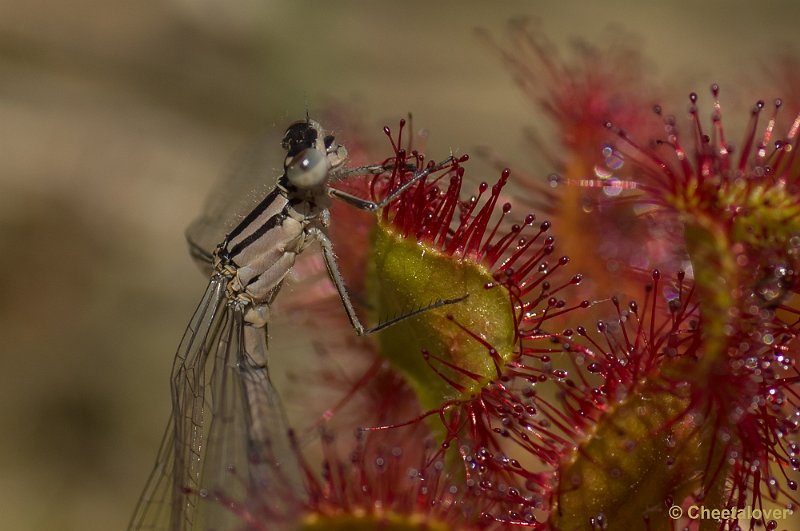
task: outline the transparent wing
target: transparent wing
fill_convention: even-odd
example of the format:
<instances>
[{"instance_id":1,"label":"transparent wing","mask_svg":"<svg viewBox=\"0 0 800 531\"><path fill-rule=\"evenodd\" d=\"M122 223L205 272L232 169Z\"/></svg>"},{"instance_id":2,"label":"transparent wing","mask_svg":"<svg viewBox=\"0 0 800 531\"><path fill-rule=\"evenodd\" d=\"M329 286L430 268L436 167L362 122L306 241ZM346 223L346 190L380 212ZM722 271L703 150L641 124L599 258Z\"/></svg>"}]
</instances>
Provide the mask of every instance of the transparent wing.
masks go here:
<instances>
[{"instance_id":1,"label":"transparent wing","mask_svg":"<svg viewBox=\"0 0 800 531\"><path fill-rule=\"evenodd\" d=\"M283 407L269 377L266 329L245 325L241 309L233 309L228 313L233 322L227 337L221 337L214 368L212 401L214 405L201 486L207 499L200 507L201 520L205 523L205 530L239 529L254 518L263 524L284 519L292 504L301 498L302 487L301 476L297 458L288 434L288 424Z\"/></svg>"},{"instance_id":2,"label":"transparent wing","mask_svg":"<svg viewBox=\"0 0 800 531\"><path fill-rule=\"evenodd\" d=\"M129 528L133 530L178 530L191 529L194 516L203 456L205 448L204 442L211 410L205 398L205 389L207 385L206 368L209 352L215 346L215 339L226 319L225 291L226 281L223 277L215 276L211 280L185 332L174 361L172 375L172 389L173 411L162 441L154 469L139 501Z\"/></svg>"},{"instance_id":3,"label":"transparent wing","mask_svg":"<svg viewBox=\"0 0 800 531\"><path fill-rule=\"evenodd\" d=\"M266 330L245 325L241 309L227 303L224 277L215 274L186 331L173 367L173 414L162 444L157 462L130 526L134 530L211 530L239 528L254 515L264 518L284 511L286 503L299 495L301 484L297 461L290 443L284 411L269 378L267 366Z\"/></svg>"},{"instance_id":4,"label":"transparent wing","mask_svg":"<svg viewBox=\"0 0 800 531\"><path fill-rule=\"evenodd\" d=\"M161 442L155 466L148 479L144 492L140 497L128 530L166 530L171 528L170 521L172 502L172 472L174 467L173 424L172 419L170 419Z\"/></svg>"},{"instance_id":5,"label":"transparent wing","mask_svg":"<svg viewBox=\"0 0 800 531\"><path fill-rule=\"evenodd\" d=\"M201 268L207 272L211 271L209 266L214 249L225 237L275 186L283 170L283 157L285 152L281 147L281 135L274 130L263 135L246 150L237 164L213 188L206 201L202 212L189 226L186 232L186 237L193 257Z\"/></svg>"}]
</instances>

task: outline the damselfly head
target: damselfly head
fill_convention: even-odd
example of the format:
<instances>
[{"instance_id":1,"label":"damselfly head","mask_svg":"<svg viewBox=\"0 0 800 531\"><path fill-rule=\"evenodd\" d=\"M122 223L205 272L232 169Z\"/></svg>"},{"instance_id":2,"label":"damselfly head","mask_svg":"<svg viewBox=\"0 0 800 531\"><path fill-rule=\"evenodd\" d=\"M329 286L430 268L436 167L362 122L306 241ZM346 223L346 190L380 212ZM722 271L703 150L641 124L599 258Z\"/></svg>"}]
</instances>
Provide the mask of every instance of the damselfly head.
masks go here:
<instances>
[{"instance_id":1,"label":"damselfly head","mask_svg":"<svg viewBox=\"0 0 800 531\"><path fill-rule=\"evenodd\" d=\"M346 160L347 152L344 147L336 142L333 135L326 134L320 124L312 120L308 120L295 122L287 128L282 144L287 151L284 166L286 176L290 183L299 188L306 189L315 187L325 183L329 171L342 165Z\"/></svg>"},{"instance_id":2,"label":"damselfly head","mask_svg":"<svg viewBox=\"0 0 800 531\"><path fill-rule=\"evenodd\" d=\"M283 148L287 151L287 159L294 157L304 150L317 147L317 142L320 137L324 137L322 128L318 123L312 120L304 120L295 122L288 127L284 135L282 143Z\"/></svg>"}]
</instances>

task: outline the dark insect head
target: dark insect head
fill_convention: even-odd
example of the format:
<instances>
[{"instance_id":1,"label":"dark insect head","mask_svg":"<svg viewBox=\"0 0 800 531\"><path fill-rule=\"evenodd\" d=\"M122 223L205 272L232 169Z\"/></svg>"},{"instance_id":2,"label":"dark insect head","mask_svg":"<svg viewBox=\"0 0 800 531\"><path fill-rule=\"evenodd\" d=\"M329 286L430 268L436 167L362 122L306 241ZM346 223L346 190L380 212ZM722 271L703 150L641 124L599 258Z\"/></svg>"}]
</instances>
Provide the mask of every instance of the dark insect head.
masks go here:
<instances>
[{"instance_id":1,"label":"dark insect head","mask_svg":"<svg viewBox=\"0 0 800 531\"><path fill-rule=\"evenodd\" d=\"M319 133L314 121L297 121L288 127L284 136L282 143L283 148L287 151L287 156L293 157L306 149L314 147Z\"/></svg>"}]
</instances>

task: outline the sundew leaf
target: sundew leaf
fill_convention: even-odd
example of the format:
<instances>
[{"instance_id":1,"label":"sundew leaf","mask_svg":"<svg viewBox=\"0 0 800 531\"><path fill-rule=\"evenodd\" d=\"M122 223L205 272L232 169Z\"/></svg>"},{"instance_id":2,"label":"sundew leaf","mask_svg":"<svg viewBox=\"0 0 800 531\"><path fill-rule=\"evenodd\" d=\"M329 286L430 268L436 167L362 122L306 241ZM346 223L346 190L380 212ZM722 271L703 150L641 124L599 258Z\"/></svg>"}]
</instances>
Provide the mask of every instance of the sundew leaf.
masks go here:
<instances>
[{"instance_id":1,"label":"sundew leaf","mask_svg":"<svg viewBox=\"0 0 800 531\"><path fill-rule=\"evenodd\" d=\"M495 363L487 345L491 345L502 362L508 362L517 353L515 318L507 289L499 284L487 289L494 279L486 268L471 260L445 254L413 239L400 237L384 224L379 224L374 233L371 255L370 285L375 311L381 318L396 316L430 304L435 301L469 295L464 301L421 314L390 327L379 335L380 353L408 378L425 409L437 409L447 400L469 398L477 394L484 385L498 376ZM436 367L453 383L447 382L428 365L422 351L461 369L456 371L440 364ZM466 333L465 329L480 337L481 342Z\"/></svg>"}]
</instances>

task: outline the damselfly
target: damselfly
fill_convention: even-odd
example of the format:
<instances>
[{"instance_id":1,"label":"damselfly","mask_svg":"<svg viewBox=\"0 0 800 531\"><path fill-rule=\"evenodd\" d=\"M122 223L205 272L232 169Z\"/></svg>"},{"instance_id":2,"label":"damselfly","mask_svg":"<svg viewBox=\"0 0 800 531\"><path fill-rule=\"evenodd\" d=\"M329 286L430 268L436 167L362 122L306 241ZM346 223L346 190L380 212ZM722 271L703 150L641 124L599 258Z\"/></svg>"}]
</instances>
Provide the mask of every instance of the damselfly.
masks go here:
<instances>
[{"instance_id":1,"label":"damselfly","mask_svg":"<svg viewBox=\"0 0 800 531\"><path fill-rule=\"evenodd\" d=\"M407 317L463 299L442 300L367 330L360 322L343 283L326 229L330 221L329 200L335 197L363 210L377 211L418 181L449 164L451 160L414 169L412 176L378 202L363 199L328 186L331 181L353 174L377 174L394 169L388 164L345 170L346 149L316 123L308 119L291 124L281 142L286 152L283 170L274 186L228 233L212 252L190 230L189 243L194 257L207 264L211 274L209 285L184 334L172 367L172 415L159 451L156 464L129 527L134 530L156 530L224 529L232 525L235 515L213 500L223 495L228 499L246 499L249 492L269 484L280 484L280 489L301 489L300 475L288 435L288 424L269 376L266 329L271 305L299 253L314 242L319 242L328 273L336 288L350 322L359 335L374 332Z\"/></svg>"}]
</instances>

